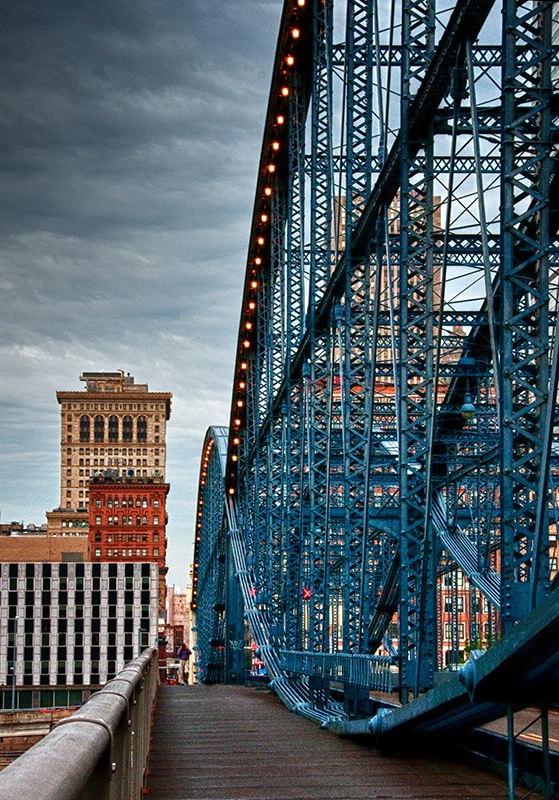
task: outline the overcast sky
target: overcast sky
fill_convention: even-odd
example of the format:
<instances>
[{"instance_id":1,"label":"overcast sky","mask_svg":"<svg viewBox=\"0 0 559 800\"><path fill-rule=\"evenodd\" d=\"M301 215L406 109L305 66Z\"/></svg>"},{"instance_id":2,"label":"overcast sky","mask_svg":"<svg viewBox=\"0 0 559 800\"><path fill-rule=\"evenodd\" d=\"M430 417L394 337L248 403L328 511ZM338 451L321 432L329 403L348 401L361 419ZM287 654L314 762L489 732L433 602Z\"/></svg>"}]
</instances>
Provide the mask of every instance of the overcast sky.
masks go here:
<instances>
[{"instance_id":1,"label":"overcast sky","mask_svg":"<svg viewBox=\"0 0 559 800\"><path fill-rule=\"evenodd\" d=\"M169 526L168 582L184 589L191 560L199 463L205 432L210 425L227 425L242 288L259 154L283 0L0 0L0 406L0 521L45 522L45 512L59 505L60 418L56 390L82 390L81 371L123 369L152 390L173 392L173 408L168 433Z\"/></svg>"}]
</instances>

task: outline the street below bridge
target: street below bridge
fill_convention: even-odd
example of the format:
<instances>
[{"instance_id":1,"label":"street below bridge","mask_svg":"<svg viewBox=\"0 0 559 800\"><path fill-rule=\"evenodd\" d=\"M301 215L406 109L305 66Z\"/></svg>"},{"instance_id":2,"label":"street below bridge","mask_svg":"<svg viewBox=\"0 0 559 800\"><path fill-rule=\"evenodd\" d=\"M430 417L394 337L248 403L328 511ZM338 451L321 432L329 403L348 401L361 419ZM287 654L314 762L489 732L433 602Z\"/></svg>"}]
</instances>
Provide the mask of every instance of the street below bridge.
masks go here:
<instances>
[{"instance_id":1,"label":"street below bridge","mask_svg":"<svg viewBox=\"0 0 559 800\"><path fill-rule=\"evenodd\" d=\"M437 753L424 757L381 754L366 738L342 738L287 710L269 690L233 686L200 684L192 686L162 686L158 688L148 786L150 800L330 800L355 800L365 798L451 800L507 800L508 790L504 780Z\"/></svg>"}]
</instances>

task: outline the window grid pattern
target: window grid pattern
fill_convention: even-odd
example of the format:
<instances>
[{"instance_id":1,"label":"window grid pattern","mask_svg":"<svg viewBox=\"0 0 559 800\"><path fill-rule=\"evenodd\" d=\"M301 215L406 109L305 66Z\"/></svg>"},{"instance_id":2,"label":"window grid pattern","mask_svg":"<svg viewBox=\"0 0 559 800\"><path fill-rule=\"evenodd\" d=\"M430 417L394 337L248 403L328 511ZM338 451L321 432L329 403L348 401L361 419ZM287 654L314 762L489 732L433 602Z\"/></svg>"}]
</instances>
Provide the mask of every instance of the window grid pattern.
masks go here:
<instances>
[{"instance_id":1,"label":"window grid pattern","mask_svg":"<svg viewBox=\"0 0 559 800\"><path fill-rule=\"evenodd\" d=\"M91 686L102 685L113 677L144 648L155 641L157 634L158 590L158 564L151 563L1 563L0 568L0 683L11 687L13 660L15 660L16 687Z\"/></svg>"}]
</instances>

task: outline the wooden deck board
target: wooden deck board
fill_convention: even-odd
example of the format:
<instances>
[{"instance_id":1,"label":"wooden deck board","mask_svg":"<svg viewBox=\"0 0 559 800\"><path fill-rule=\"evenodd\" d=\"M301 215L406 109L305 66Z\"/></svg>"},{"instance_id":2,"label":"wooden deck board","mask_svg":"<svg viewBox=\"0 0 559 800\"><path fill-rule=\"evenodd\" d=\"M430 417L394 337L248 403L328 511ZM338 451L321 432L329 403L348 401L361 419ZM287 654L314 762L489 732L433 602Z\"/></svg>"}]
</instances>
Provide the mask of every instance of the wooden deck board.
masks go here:
<instances>
[{"instance_id":1,"label":"wooden deck board","mask_svg":"<svg viewBox=\"0 0 559 800\"><path fill-rule=\"evenodd\" d=\"M507 787L503 781L491 775L435 756L431 760L383 755L367 741L341 738L288 711L275 696L264 690L219 685L161 686L158 691L148 786L150 800L316 800L359 800L363 798L431 800L507 800Z\"/></svg>"}]
</instances>

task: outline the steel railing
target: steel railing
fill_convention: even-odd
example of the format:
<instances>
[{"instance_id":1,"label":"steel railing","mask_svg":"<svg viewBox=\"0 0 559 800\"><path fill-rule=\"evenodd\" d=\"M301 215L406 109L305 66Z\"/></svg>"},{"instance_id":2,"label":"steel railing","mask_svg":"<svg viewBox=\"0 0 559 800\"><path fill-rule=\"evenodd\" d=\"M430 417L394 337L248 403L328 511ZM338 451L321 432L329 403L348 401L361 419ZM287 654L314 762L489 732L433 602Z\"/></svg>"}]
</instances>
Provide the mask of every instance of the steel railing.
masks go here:
<instances>
[{"instance_id":1,"label":"steel railing","mask_svg":"<svg viewBox=\"0 0 559 800\"><path fill-rule=\"evenodd\" d=\"M340 653L332 653L328 654L305 651L290 651L280 650L282 668L288 672L310 676L318 676L326 680L337 681L372 691L385 692L391 692L393 688L393 677L391 673L392 659L387 656L355 655Z\"/></svg>"},{"instance_id":2,"label":"steel railing","mask_svg":"<svg viewBox=\"0 0 559 800\"><path fill-rule=\"evenodd\" d=\"M158 681L157 649L151 647L130 663L72 716L58 722L47 736L22 755L0 773L0 800L31 797L35 800L137 800L143 793L149 747L151 715Z\"/></svg>"}]
</instances>

